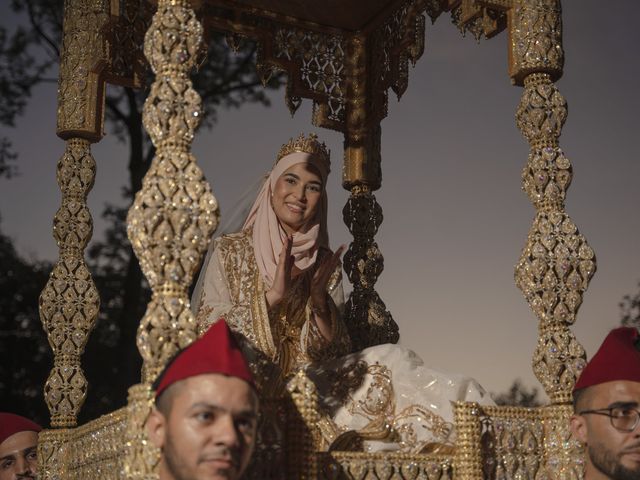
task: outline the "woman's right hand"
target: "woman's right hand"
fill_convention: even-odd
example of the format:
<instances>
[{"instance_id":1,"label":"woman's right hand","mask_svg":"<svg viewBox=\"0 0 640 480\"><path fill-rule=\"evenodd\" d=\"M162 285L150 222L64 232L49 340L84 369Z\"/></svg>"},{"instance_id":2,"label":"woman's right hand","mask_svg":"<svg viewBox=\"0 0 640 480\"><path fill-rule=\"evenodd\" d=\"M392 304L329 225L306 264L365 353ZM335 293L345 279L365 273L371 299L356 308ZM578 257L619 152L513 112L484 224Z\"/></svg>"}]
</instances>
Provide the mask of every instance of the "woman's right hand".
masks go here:
<instances>
[{"instance_id":1,"label":"woman's right hand","mask_svg":"<svg viewBox=\"0 0 640 480\"><path fill-rule=\"evenodd\" d=\"M265 296L268 307L273 307L281 302L286 296L290 287L291 281L291 276L293 264L293 256L291 255L292 243L293 243L292 238L288 236L286 239L281 252L280 253L275 276L271 289L266 292Z\"/></svg>"}]
</instances>

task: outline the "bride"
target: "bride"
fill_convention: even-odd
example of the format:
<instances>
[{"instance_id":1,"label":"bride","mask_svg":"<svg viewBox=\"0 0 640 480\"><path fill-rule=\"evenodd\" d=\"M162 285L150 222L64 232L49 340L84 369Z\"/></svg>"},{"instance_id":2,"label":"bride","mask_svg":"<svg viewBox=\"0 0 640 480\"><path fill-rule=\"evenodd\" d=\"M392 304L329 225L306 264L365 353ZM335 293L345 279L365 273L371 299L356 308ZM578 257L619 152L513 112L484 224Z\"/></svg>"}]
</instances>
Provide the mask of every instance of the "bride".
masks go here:
<instances>
[{"instance_id":1,"label":"bride","mask_svg":"<svg viewBox=\"0 0 640 480\"><path fill-rule=\"evenodd\" d=\"M319 426L327 446L346 432L357 432L361 448L371 451L394 450L421 452L453 445L453 414L451 401L493 402L475 381L467 377L443 373L427 368L414 352L396 345L381 345L353 353L342 316L343 302L342 277L340 259L344 246L332 253L328 242L326 181L330 170L329 151L312 135L291 140L281 148L274 166L264 183L239 232L223 235L213 241L192 298L200 332L223 316L238 338L253 371L262 399L276 399L282 396L287 382L298 369L304 368L317 387L322 409L328 419Z\"/></svg>"}]
</instances>

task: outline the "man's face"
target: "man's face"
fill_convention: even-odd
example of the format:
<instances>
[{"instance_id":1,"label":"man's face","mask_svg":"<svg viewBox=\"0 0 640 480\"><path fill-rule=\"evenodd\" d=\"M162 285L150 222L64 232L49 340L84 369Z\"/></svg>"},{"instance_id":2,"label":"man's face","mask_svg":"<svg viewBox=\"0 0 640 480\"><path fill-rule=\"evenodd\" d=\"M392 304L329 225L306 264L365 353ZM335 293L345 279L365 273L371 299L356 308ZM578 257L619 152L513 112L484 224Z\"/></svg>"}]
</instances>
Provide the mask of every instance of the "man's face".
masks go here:
<instances>
[{"instance_id":1,"label":"man's face","mask_svg":"<svg viewBox=\"0 0 640 480\"><path fill-rule=\"evenodd\" d=\"M0 480L35 479L37 468L37 447L38 433L30 431L24 431L13 434L0 444Z\"/></svg>"},{"instance_id":2,"label":"man's face","mask_svg":"<svg viewBox=\"0 0 640 480\"><path fill-rule=\"evenodd\" d=\"M640 476L640 424L631 432L621 431L613 427L610 418L604 415L596 414L578 415L582 411L616 407L640 409L640 383L628 381L613 381L590 387L584 393L584 400L580 401L577 407L577 414L572 417L571 426L574 437L585 444L587 449L587 472L592 472L592 477L609 478L615 480L638 480Z\"/></svg>"},{"instance_id":3,"label":"man's face","mask_svg":"<svg viewBox=\"0 0 640 480\"><path fill-rule=\"evenodd\" d=\"M206 374L188 378L171 386L163 395L171 395L168 411L153 410L148 422L149 435L154 444L162 449L162 460L160 468L160 480L191 480L238 479L248 465L256 439L258 401L255 393L248 383L240 379L217 374Z\"/></svg>"}]
</instances>

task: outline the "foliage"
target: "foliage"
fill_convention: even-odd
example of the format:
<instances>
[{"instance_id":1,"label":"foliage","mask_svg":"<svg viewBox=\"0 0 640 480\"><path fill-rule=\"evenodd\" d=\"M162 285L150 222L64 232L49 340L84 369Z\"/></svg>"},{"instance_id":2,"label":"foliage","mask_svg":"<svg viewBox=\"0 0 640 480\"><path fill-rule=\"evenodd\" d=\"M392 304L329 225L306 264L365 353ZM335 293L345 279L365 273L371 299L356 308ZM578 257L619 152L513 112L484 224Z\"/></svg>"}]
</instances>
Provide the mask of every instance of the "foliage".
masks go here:
<instances>
[{"instance_id":1,"label":"foliage","mask_svg":"<svg viewBox=\"0 0 640 480\"><path fill-rule=\"evenodd\" d=\"M13 0L11 6L14 11L28 17L27 24L16 24L5 17L6 24L0 26L0 125L15 127L16 118L24 113L34 88L40 83L53 81L47 75L58 60L58 50L56 46L59 42L62 25L62 1ZM17 156L8 137L2 136L0 140L0 177L10 177L17 172L15 161Z\"/></svg>"},{"instance_id":2,"label":"foliage","mask_svg":"<svg viewBox=\"0 0 640 480\"><path fill-rule=\"evenodd\" d=\"M39 321L38 310L38 297L47 280L51 265L45 262L29 261L18 255L10 238L0 233L0 293L0 350L2 357L0 364L0 410L18 413L46 424L48 413L42 394L42 389L52 362L51 351Z\"/></svg>"},{"instance_id":3,"label":"foliage","mask_svg":"<svg viewBox=\"0 0 640 480\"><path fill-rule=\"evenodd\" d=\"M528 407L535 407L539 406L543 403L540 398L538 389L534 387L529 389L522 383L520 379L516 379L507 392L492 395L493 398L497 405Z\"/></svg>"},{"instance_id":4,"label":"foliage","mask_svg":"<svg viewBox=\"0 0 640 480\"><path fill-rule=\"evenodd\" d=\"M81 419L85 420L113 410L126 402L126 388L139 381L141 361L135 345L137 327L149 298L149 290L126 236L125 222L127 206L107 205L102 216L110 224L105 237L92 245L88 253L88 262L101 297L101 309L95 330L90 337L83 363L90 388ZM0 125L14 127L19 116L23 114L34 89L42 83L52 81L52 72L59 59L59 49L62 33L63 0L13 0L11 7L15 15L0 20ZM208 54L193 77L194 86L201 95L204 111L202 126L209 129L214 125L220 109L237 108L247 102L269 103L254 66L256 46L247 42L236 54L229 51L222 35L213 34L208 37ZM149 88L137 92L129 88L110 86L107 90L105 114L106 130L127 146L129 179L123 190L126 204L130 203L152 161L155 151L142 126L142 107ZM37 294L47 280L40 277L50 266L24 262L22 273L30 290L21 303L10 290L1 290L2 304L13 305L9 315L29 316L25 329L40 339L44 337L37 316ZM12 366L23 364L27 371L31 370L34 385L43 385L43 373L51 368L51 360L33 344L37 352L15 349ZM0 175L15 173L16 156L9 139L0 139ZM29 406L42 401L38 398L28 397L17 387L7 391L13 406L24 400ZM17 385L19 372L9 368L1 371L0 385ZM25 330L7 329L3 338L9 343L20 340ZM273 77L267 88L278 88L282 82L282 77ZM37 353L37 366L32 358Z\"/></svg>"},{"instance_id":5,"label":"foliage","mask_svg":"<svg viewBox=\"0 0 640 480\"><path fill-rule=\"evenodd\" d=\"M640 329L640 281L638 285L639 289L634 295L624 295L619 305L621 314L621 325L633 327Z\"/></svg>"}]
</instances>

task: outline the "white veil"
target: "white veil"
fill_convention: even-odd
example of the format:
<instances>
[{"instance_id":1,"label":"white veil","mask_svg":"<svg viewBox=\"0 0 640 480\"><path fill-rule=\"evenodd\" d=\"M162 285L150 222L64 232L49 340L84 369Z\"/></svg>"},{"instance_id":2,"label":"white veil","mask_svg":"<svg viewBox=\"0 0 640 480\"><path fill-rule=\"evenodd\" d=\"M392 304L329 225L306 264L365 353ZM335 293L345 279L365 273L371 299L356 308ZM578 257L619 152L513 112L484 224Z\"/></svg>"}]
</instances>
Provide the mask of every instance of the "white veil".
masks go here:
<instances>
[{"instance_id":1,"label":"white veil","mask_svg":"<svg viewBox=\"0 0 640 480\"><path fill-rule=\"evenodd\" d=\"M261 176L255 181L251 185L238 199L226 215L222 216L222 220L211 239L207 253L201 268L200 273L191 297L191 309L195 316L199 307L199 302L204 282L205 277L214 248L214 240L223 235L231 233L240 232L255 200L263 184L268 177L268 173Z\"/></svg>"}]
</instances>

